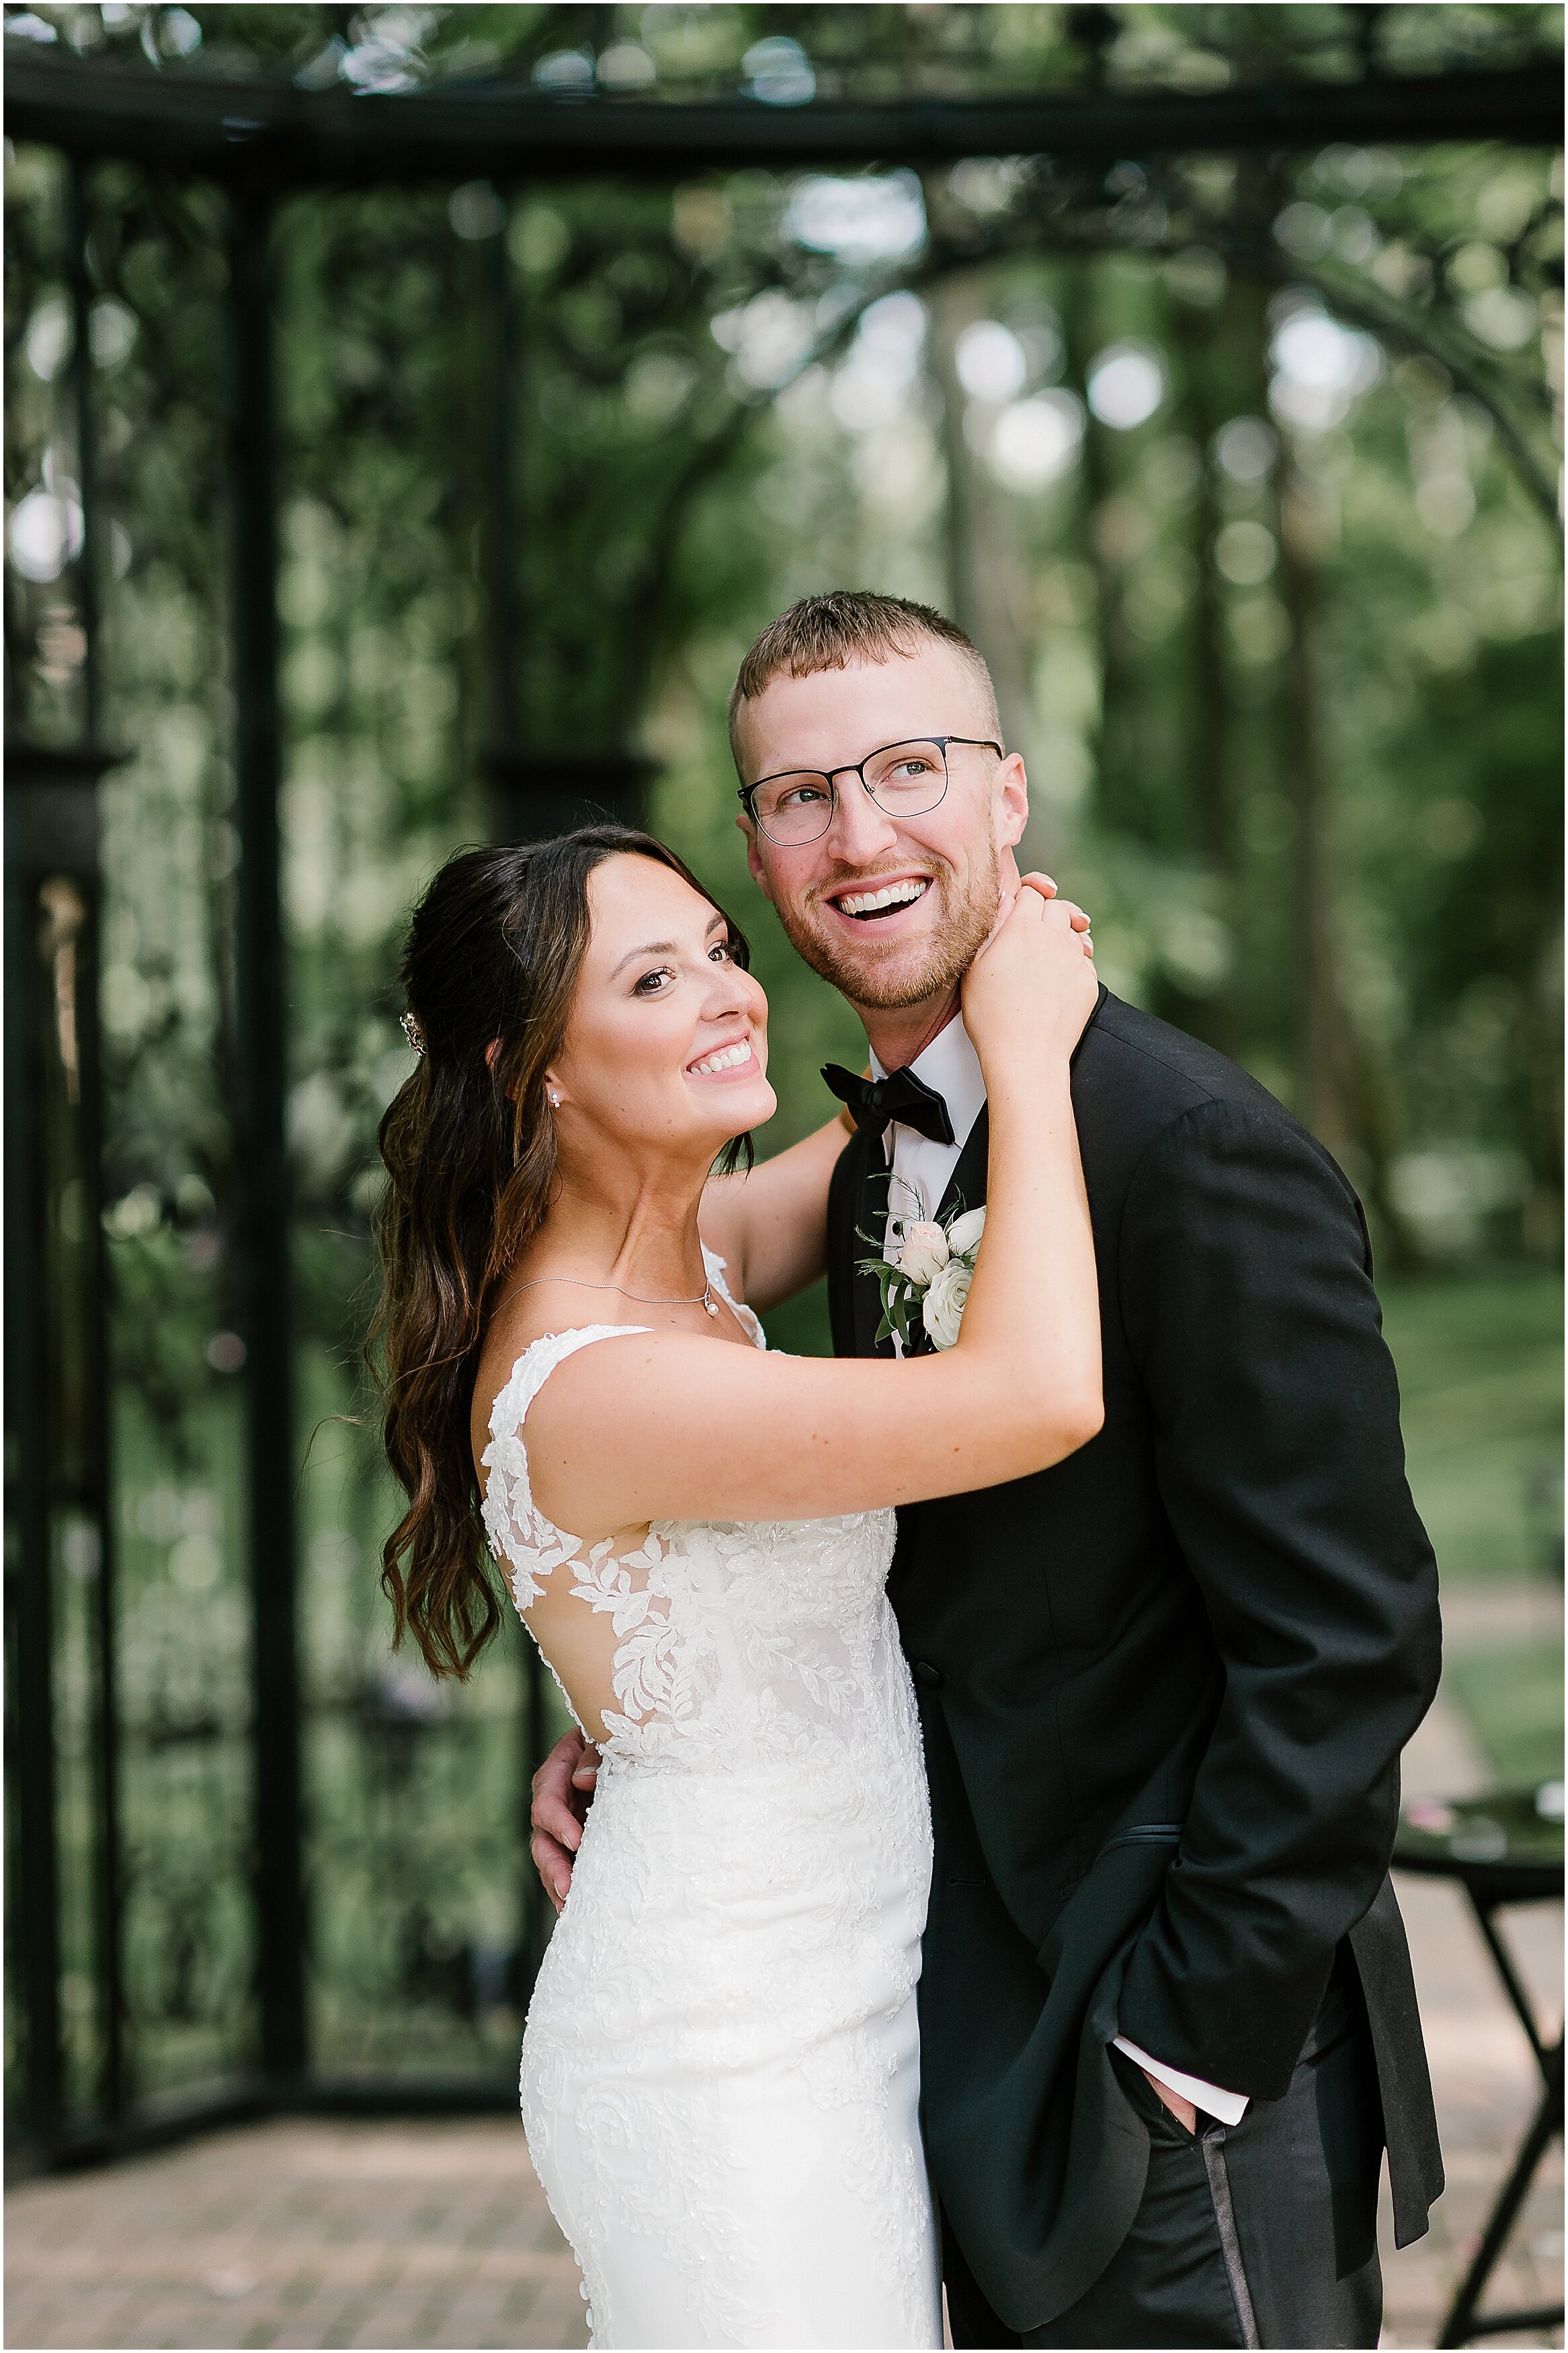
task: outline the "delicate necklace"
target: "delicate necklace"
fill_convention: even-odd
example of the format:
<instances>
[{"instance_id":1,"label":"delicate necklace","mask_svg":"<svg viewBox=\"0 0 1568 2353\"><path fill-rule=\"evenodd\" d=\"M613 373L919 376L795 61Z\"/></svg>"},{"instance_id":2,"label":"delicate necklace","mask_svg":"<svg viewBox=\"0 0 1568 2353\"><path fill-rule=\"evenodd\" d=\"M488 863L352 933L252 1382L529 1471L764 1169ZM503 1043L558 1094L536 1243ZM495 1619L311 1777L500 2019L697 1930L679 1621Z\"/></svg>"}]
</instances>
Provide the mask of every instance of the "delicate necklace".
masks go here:
<instances>
[{"instance_id":1,"label":"delicate necklace","mask_svg":"<svg viewBox=\"0 0 1568 2353\"><path fill-rule=\"evenodd\" d=\"M631 1293L623 1286L602 1283L590 1283L574 1277L553 1276L532 1279L509 1292L499 1304L503 1305L524 1290L550 1282L572 1282L579 1287L614 1293L639 1303L675 1306L702 1304L710 1317L718 1317L719 1306L709 1283L705 1282L703 1292L692 1297L679 1299L658 1299Z\"/></svg>"}]
</instances>

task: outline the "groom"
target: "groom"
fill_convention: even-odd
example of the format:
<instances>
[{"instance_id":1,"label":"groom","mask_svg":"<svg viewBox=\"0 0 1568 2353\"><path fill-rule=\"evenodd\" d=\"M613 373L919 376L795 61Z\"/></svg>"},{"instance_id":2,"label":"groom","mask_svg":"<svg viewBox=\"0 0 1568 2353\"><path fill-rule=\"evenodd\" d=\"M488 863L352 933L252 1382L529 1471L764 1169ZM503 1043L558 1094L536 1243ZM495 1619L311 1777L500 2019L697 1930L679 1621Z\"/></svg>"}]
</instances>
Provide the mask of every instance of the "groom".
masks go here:
<instances>
[{"instance_id":1,"label":"groom","mask_svg":"<svg viewBox=\"0 0 1568 2353\"><path fill-rule=\"evenodd\" d=\"M920 1701L937 1847L921 1989L923 2116L953 2343L964 2347L1375 2347L1382 2312L1375 2223L1381 2151L1387 2147L1397 2242L1420 2236L1443 2178L1410 1962L1387 1871L1398 1804L1398 1758L1436 1689L1439 1652L1436 1566L1404 1479L1394 1373L1383 1342L1360 1204L1330 1155L1259 1086L1223 1057L1103 991L1074 1060L1074 1092L1102 1299L1105 1427L1055 1469L998 1488L904 1509L889 1588ZM861 1014L874 1077L832 1073L858 1124L832 1180L826 1258L836 1353L875 1353L879 1292L856 1264L885 1215L941 1218L984 1201L987 1126L982 1073L958 1010L959 982L991 926L1028 812L1023 762L1004 754L991 679L970 640L934 611L872 594L807 598L767 629L743 661L730 708L752 870L795 947ZM537 1777L535 1859L560 1893L574 1846L572 1736Z\"/></svg>"}]
</instances>

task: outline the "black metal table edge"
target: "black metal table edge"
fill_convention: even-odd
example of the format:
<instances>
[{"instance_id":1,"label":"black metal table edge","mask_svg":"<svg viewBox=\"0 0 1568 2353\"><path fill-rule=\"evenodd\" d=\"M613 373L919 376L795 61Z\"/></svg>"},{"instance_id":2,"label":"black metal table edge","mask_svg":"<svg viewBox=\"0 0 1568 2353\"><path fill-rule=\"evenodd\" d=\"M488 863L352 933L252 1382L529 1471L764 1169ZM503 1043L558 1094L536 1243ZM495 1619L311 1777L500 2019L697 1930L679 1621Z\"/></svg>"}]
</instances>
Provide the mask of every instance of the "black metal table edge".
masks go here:
<instances>
[{"instance_id":1,"label":"black metal table edge","mask_svg":"<svg viewBox=\"0 0 1568 2353\"><path fill-rule=\"evenodd\" d=\"M1536 2110L1489 2214L1479 2242L1456 2292L1436 2340L1439 2348L1457 2348L1517 2330L1561 2327L1564 2320L1563 2304L1482 2314L1476 2308L1498 2264L1549 2145L1563 2129L1563 2037L1546 2044L1510 1953L1492 1915L1507 1904L1563 1900L1563 1876L1556 1867L1535 1862L1518 1865L1396 1852L1393 1867L1422 1876L1445 1878L1462 1885L1509 2000L1529 2041L1543 2084Z\"/></svg>"}]
</instances>

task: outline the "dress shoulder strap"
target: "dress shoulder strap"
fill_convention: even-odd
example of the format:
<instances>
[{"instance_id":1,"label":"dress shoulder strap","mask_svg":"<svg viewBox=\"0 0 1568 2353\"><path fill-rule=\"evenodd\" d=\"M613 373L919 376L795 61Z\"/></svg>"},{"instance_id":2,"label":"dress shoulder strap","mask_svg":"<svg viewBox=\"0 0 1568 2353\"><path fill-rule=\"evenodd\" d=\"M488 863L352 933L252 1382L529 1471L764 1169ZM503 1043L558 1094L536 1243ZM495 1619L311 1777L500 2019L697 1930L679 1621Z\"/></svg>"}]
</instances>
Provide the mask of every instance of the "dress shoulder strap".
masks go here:
<instances>
[{"instance_id":1,"label":"dress shoulder strap","mask_svg":"<svg viewBox=\"0 0 1568 2353\"><path fill-rule=\"evenodd\" d=\"M727 1260L703 1244L701 1248L706 1277L710 1287L724 1300L758 1347L766 1350L768 1345L761 1321L750 1307L735 1299L727 1283Z\"/></svg>"},{"instance_id":2,"label":"dress shoulder strap","mask_svg":"<svg viewBox=\"0 0 1568 2353\"><path fill-rule=\"evenodd\" d=\"M583 1540L561 1529L538 1510L531 1494L522 1427L528 1410L552 1369L585 1345L601 1339L647 1332L650 1327L602 1324L577 1327L542 1335L522 1352L492 1405L489 1426L490 1438L480 1462L486 1476L482 1509L484 1525L497 1560L505 1563L518 1609L525 1612L538 1597L544 1576L580 1552Z\"/></svg>"},{"instance_id":3,"label":"dress shoulder strap","mask_svg":"<svg viewBox=\"0 0 1568 2353\"><path fill-rule=\"evenodd\" d=\"M489 1427L493 1438L497 1431L499 1419L520 1424L552 1371L584 1345L607 1337L647 1333L651 1327L614 1324L596 1324L567 1329L541 1336L523 1350L492 1408Z\"/></svg>"}]
</instances>

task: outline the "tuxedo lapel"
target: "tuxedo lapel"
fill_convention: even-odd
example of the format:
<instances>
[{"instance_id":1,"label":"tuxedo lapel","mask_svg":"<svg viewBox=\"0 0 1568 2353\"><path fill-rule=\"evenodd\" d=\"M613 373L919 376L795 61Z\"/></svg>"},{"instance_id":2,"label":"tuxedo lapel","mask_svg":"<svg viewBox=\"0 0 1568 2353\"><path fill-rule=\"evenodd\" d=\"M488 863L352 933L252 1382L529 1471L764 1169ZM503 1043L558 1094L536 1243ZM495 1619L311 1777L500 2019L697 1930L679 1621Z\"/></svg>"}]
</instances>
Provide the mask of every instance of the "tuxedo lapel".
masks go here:
<instances>
[{"instance_id":1,"label":"tuxedo lapel","mask_svg":"<svg viewBox=\"0 0 1568 2353\"><path fill-rule=\"evenodd\" d=\"M876 1346L875 1335L880 1317L879 1291L874 1277L859 1272L856 1262L873 1250L860 1235L881 1237L887 1206L887 1179L881 1143L860 1129L847 1145L834 1172L829 1200L830 1289L836 1352L865 1356L894 1354L890 1340ZM989 1137L987 1107L983 1103L959 1154L951 1178L933 1214L940 1223L957 1213L983 1207L986 1201ZM1108 994L1101 983L1096 1007L1072 1055L1075 1069L1085 1040L1097 1025ZM911 1335L911 1354L928 1353L931 1344L919 1321Z\"/></svg>"},{"instance_id":2,"label":"tuxedo lapel","mask_svg":"<svg viewBox=\"0 0 1568 2353\"><path fill-rule=\"evenodd\" d=\"M935 1216L940 1224L961 1208L966 1211L985 1204L988 1155L988 1110L984 1104L964 1143Z\"/></svg>"},{"instance_id":3,"label":"tuxedo lapel","mask_svg":"<svg viewBox=\"0 0 1568 2353\"><path fill-rule=\"evenodd\" d=\"M963 1144L942 1198L933 1214L939 1223L961 1209L967 1210L985 1205L987 1187L988 1149L988 1107L984 1103ZM1085 1040L1099 1020L1109 994L1103 984L1100 985L1095 1007L1073 1051L1071 1062L1075 1069Z\"/></svg>"},{"instance_id":4,"label":"tuxedo lapel","mask_svg":"<svg viewBox=\"0 0 1568 2353\"><path fill-rule=\"evenodd\" d=\"M984 1206L986 1200L988 1164L988 1108L984 1104L965 1141L935 1216L940 1224L954 1214ZM1101 983L1094 1009L1070 1059L1075 1069L1086 1038L1097 1024L1109 993ZM915 1332L912 1354L930 1353L931 1345L921 1325Z\"/></svg>"},{"instance_id":5,"label":"tuxedo lapel","mask_svg":"<svg viewBox=\"0 0 1568 2353\"><path fill-rule=\"evenodd\" d=\"M873 1254L876 1245L862 1239L867 1234L879 1237L886 1208L887 1185L880 1142L861 1130L848 1143L836 1166L829 1189L829 1293L835 1350L840 1356L869 1356L891 1352L889 1342L878 1348L874 1339L880 1318L879 1288L874 1276L859 1271L858 1261Z\"/></svg>"},{"instance_id":6,"label":"tuxedo lapel","mask_svg":"<svg viewBox=\"0 0 1568 2353\"><path fill-rule=\"evenodd\" d=\"M880 1247L889 1198L889 1177L881 1141L868 1138L863 1173L856 1196L857 1212L853 1249L856 1264L853 1285L856 1355L862 1356L894 1354L890 1337L878 1345L876 1336L881 1318L880 1286L875 1275L859 1270L858 1260L874 1255ZM867 1235L877 1238L870 1242L861 1238Z\"/></svg>"}]
</instances>

